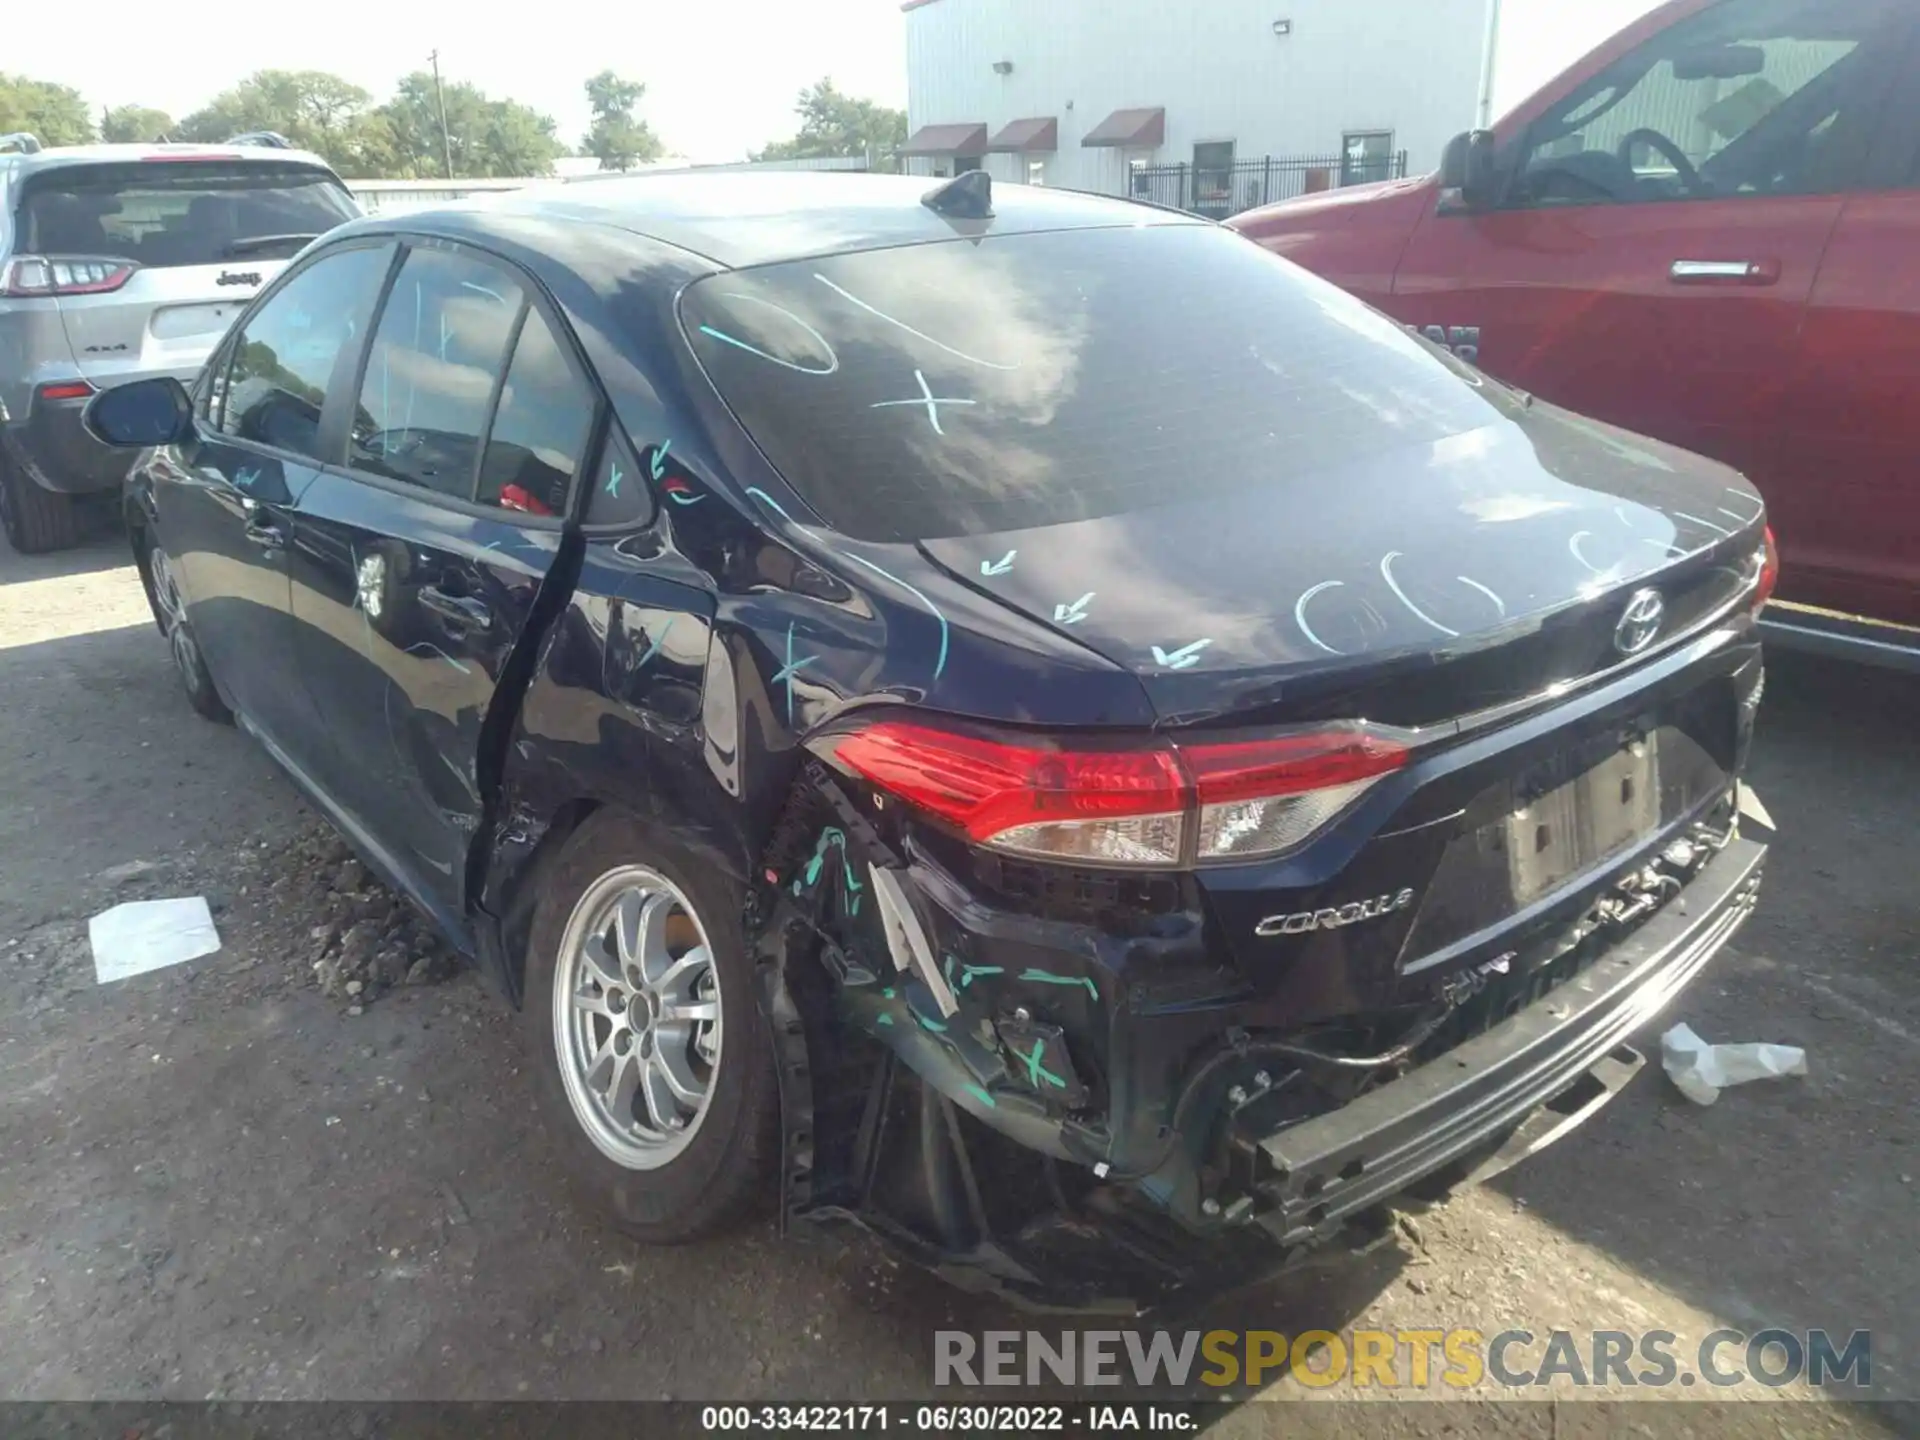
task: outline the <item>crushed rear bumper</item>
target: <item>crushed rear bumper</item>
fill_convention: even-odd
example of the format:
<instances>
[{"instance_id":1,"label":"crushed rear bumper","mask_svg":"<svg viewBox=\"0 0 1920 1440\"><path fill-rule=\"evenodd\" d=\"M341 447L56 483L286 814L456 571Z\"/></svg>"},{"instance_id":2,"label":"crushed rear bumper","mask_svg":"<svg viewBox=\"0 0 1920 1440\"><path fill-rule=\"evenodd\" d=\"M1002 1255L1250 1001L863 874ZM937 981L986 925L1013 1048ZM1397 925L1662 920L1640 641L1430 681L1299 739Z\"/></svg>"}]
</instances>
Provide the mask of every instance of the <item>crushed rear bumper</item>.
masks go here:
<instances>
[{"instance_id":1,"label":"crushed rear bumper","mask_svg":"<svg viewBox=\"0 0 1920 1440\"><path fill-rule=\"evenodd\" d=\"M1603 1104L1638 1065L1623 1045L1629 1035L1661 1010L1730 939L1755 906L1767 847L1737 837L1668 905L1574 978L1493 1028L1337 1110L1293 1126L1258 1142L1262 1161L1255 1218L1274 1238L1291 1247L1328 1239L1354 1214L1393 1196L1424 1176L1512 1136L1501 1163L1476 1172L1482 1179L1556 1138Z\"/></svg>"}]
</instances>

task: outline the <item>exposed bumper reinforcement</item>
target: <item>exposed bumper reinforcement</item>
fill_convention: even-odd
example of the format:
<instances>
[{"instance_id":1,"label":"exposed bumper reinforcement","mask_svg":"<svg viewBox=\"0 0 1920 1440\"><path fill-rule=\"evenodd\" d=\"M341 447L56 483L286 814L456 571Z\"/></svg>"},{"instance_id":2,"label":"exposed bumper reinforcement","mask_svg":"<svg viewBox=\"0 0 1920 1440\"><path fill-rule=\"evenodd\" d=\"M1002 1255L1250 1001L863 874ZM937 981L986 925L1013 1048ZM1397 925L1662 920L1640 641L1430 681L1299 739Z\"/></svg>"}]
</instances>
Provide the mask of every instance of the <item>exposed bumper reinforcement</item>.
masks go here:
<instances>
[{"instance_id":1,"label":"exposed bumper reinforcement","mask_svg":"<svg viewBox=\"0 0 1920 1440\"><path fill-rule=\"evenodd\" d=\"M1767 847L1736 838L1674 900L1586 970L1497 1026L1338 1110L1260 1141L1267 1169L1258 1186L1264 1208L1257 1221L1286 1245L1308 1244L1325 1238L1357 1211L1399 1192L1421 1177L1508 1135L1512 1139L1474 1178L1485 1178L1556 1138L1598 1108L1639 1066L1624 1044L1628 1036L1665 1006L1733 935L1755 904Z\"/></svg>"}]
</instances>

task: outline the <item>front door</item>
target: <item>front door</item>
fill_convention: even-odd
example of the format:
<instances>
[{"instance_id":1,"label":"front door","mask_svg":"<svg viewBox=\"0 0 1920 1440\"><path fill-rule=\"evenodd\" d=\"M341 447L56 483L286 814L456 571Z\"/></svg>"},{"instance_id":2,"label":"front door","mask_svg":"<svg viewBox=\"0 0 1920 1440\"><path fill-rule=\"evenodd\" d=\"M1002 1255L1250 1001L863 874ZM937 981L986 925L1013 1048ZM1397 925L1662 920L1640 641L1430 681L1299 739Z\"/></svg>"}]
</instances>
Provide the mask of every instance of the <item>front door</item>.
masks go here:
<instances>
[{"instance_id":1,"label":"front door","mask_svg":"<svg viewBox=\"0 0 1920 1440\"><path fill-rule=\"evenodd\" d=\"M507 266L465 250L423 245L409 252L392 286L366 355L344 469L326 471L300 499L293 610L298 648L309 689L334 738L337 762L326 785L370 852L431 907L451 934L462 935L467 858L483 819L487 745L494 702L559 550L573 480L591 439L596 405L552 319Z\"/></svg>"},{"instance_id":2,"label":"front door","mask_svg":"<svg viewBox=\"0 0 1920 1440\"><path fill-rule=\"evenodd\" d=\"M1763 456L1819 262L1884 106L1893 72L1889 39L1901 33L1900 0L1723 0L1668 27L1575 85L1511 142L1499 157L1505 199L1495 208L1469 213L1443 205L1421 222L1395 280L1397 317L1477 350L1477 361L1493 374L1551 401L1750 469ZM1703 526L1733 528L1737 517L1712 515Z\"/></svg>"},{"instance_id":3,"label":"front door","mask_svg":"<svg viewBox=\"0 0 1920 1440\"><path fill-rule=\"evenodd\" d=\"M172 463L152 467L160 543L209 668L239 716L302 767L309 761L317 729L292 653L287 546L293 505L318 474L320 411L334 367L345 351L356 350L391 256L391 246L373 245L328 252L289 275L246 320L203 392L192 438L171 453Z\"/></svg>"}]
</instances>

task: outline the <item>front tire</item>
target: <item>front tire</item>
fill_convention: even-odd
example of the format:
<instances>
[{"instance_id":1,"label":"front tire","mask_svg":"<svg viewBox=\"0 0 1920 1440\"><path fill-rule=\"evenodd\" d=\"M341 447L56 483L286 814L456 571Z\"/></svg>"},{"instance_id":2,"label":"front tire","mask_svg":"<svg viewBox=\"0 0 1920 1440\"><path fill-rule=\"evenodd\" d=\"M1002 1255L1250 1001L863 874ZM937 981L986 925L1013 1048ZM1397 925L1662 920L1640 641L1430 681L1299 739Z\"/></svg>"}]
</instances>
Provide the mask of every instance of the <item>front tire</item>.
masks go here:
<instances>
[{"instance_id":1,"label":"front tire","mask_svg":"<svg viewBox=\"0 0 1920 1440\"><path fill-rule=\"evenodd\" d=\"M740 886L668 832L631 816L603 811L589 818L568 841L543 883L529 940L523 1021L540 1107L575 1183L620 1230L648 1244L680 1244L723 1232L774 1197L779 1148L778 1095L770 1037L759 1007L741 919L745 897Z\"/></svg>"},{"instance_id":2,"label":"front tire","mask_svg":"<svg viewBox=\"0 0 1920 1440\"><path fill-rule=\"evenodd\" d=\"M36 484L0 452L0 525L14 549L21 554L42 554L72 548L81 538L80 512L70 496L47 491Z\"/></svg>"}]
</instances>

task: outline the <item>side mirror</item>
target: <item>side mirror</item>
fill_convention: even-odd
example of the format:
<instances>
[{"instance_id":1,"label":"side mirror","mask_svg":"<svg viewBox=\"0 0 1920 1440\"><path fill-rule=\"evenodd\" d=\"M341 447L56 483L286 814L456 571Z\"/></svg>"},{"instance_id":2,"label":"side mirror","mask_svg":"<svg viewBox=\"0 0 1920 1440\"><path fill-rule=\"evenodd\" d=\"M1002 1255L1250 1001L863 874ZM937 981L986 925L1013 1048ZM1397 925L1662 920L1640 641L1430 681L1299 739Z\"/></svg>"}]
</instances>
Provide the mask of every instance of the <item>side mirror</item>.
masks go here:
<instances>
[{"instance_id":1,"label":"side mirror","mask_svg":"<svg viewBox=\"0 0 1920 1440\"><path fill-rule=\"evenodd\" d=\"M95 437L107 445L125 448L146 448L171 444L186 438L190 427L192 407L187 391L178 380L168 377L133 381L98 393L89 401L82 415L85 426Z\"/></svg>"},{"instance_id":2,"label":"side mirror","mask_svg":"<svg viewBox=\"0 0 1920 1440\"><path fill-rule=\"evenodd\" d=\"M1491 130L1473 130L1454 137L1444 151L1441 169L1441 184L1444 189L1457 191L1467 209L1489 208L1495 201L1497 185L1494 158L1495 137Z\"/></svg>"}]
</instances>

